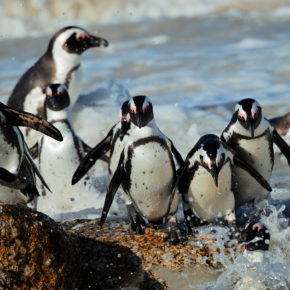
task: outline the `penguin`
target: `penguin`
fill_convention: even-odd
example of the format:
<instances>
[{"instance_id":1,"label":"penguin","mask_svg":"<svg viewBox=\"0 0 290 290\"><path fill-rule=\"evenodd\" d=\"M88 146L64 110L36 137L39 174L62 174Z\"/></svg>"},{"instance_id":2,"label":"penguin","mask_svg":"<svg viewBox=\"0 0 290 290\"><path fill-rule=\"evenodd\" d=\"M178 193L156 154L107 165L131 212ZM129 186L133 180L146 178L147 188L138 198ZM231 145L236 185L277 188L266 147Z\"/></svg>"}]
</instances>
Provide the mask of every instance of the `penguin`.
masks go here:
<instances>
[{"instance_id":1,"label":"penguin","mask_svg":"<svg viewBox=\"0 0 290 290\"><path fill-rule=\"evenodd\" d=\"M122 105L119 114L119 122L114 125L109 131L105 138L100 142L91 150L87 154L81 161L72 178L72 185L76 184L88 171L95 163L96 161L109 151L110 151L109 160L109 171L110 177L114 173L118 165L119 159L122 152L127 141L128 137L130 133L130 119L128 103L130 101L126 100Z\"/></svg>"},{"instance_id":2,"label":"penguin","mask_svg":"<svg viewBox=\"0 0 290 290\"><path fill-rule=\"evenodd\" d=\"M269 249L270 239L270 233L267 227L263 224L261 223L251 222L247 224L246 224L245 228L244 228L239 237L239 243L245 243L246 247L246 250L250 251L254 251L259 250L266 251Z\"/></svg>"},{"instance_id":3,"label":"penguin","mask_svg":"<svg viewBox=\"0 0 290 290\"><path fill-rule=\"evenodd\" d=\"M269 121L270 123L276 130L280 135L285 136L288 134L290 127L290 112L289 112L285 114L286 115L271 118Z\"/></svg>"},{"instance_id":4,"label":"penguin","mask_svg":"<svg viewBox=\"0 0 290 290\"><path fill-rule=\"evenodd\" d=\"M76 135L72 128L70 120L70 110L68 109L70 105L70 98L65 84L50 84L46 90L46 95L45 104L47 120L57 128L62 133L63 141L59 142L43 135L38 142L36 151L34 151L34 157L38 156L38 160L39 168L46 180L53 194L48 194L47 189L43 186L41 196L37 198L37 209L44 212L62 213L72 211L79 202L85 196L85 188L89 179L88 176L79 183L78 186L72 187L70 183L71 177L77 166L84 156L87 151L92 149Z\"/></svg>"},{"instance_id":5,"label":"penguin","mask_svg":"<svg viewBox=\"0 0 290 290\"><path fill-rule=\"evenodd\" d=\"M69 91L71 107L75 103L79 94L81 86L81 54L91 47L105 47L109 45L106 39L92 35L82 28L75 26L67 26L56 32L50 40L46 51L33 66L26 71L21 77L14 88L8 100L8 105L17 109L30 112L44 118L46 117L44 108L45 92L47 86L52 83L61 83L65 84ZM33 136L32 140L25 138L28 142L29 147L35 143L37 137ZM23 133L25 137L29 137L30 130L26 129Z\"/></svg>"},{"instance_id":6,"label":"penguin","mask_svg":"<svg viewBox=\"0 0 290 290\"><path fill-rule=\"evenodd\" d=\"M235 198L233 190L233 170L235 166L243 168L247 173L255 178L259 178L259 182L268 189L272 189L259 173L248 164L239 158L235 152L222 143L219 137L213 134L207 134L201 137L186 157L184 165L181 169L175 188L176 186L182 197L184 214L187 227L188 233L192 233L193 227L206 223L213 223L221 221L228 225L236 230L235 202Z\"/></svg>"},{"instance_id":7,"label":"penguin","mask_svg":"<svg viewBox=\"0 0 290 290\"><path fill-rule=\"evenodd\" d=\"M235 111L230 122L221 134L221 140L236 151L240 157L254 168L269 182L274 164L274 156L273 143L275 143L287 159L290 166L290 147L282 138L278 133L271 125L269 121L263 116L262 109L258 102L250 98L240 100L235 108ZM235 168L235 192L236 208L248 202L252 202L257 203L267 198L269 190L261 187L259 183L246 173L244 169L240 168Z\"/></svg>"},{"instance_id":8,"label":"penguin","mask_svg":"<svg viewBox=\"0 0 290 290\"><path fill-rule=\"evenodd\" d=\"M48 186L41 175L31 157L23 136L18 126L26 126L39 131L57 140L62 141L62 135L55 127L46 121L32 114L14 109L0 102L0 150L1 154L0 163L0 203L5 204L26 204L32 201L35 197L39 195L36 185L35 175L37 175L45 187L49 190Z\"/></svg>"},{"instance_id":9,"label":"penguin","mask_svg":"<svg viewBox=\"0 0 290 290\"><path fill-rule=\"evenodd\" d=\"M162 223L164 218L168 219L169 224L165 238L173 243L179 242L179 235L177 225L176 214L178 203L178 193L172 197L172 192L176 179L176 170L173 155L180 167L184 162L181 156L174 146L171 140L166 137L160 130L154 120L153 107L148 97L140 95L131 98L129 101L129 110L131 125L131 131L120 157L117 169L115 171L109 185L101 217L100 223L101 227L105 221L116 192L121 185L123 190L128 197L129 202L126 204L132 229L139 234L144 233L143 225Z\"/></svg>"}]
</instances>

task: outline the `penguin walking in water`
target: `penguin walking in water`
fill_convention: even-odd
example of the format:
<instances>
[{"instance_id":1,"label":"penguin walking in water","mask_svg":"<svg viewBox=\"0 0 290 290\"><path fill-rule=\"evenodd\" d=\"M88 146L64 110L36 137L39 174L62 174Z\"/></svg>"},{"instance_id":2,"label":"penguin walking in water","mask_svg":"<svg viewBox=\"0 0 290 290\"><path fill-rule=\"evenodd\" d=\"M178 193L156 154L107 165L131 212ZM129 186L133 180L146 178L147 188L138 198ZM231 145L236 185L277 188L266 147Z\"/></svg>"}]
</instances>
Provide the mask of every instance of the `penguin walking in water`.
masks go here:
<instances>
[{"instance_id":1,"label":"penguin walking in water","mask_svg":"<svg viewBox=\"0 0 290 290\"><path fill-rule=\"evenodd\" d=\"M130 202L127 205L128 213L132 229L139 234L144 232L143 226L147 221L154 224L158 223L162 223L164 218L168 218L169 226L166 238L173 243L177 243L179 239L176 216L178 201L178 194L172 195L172 191L174 187L176 179L176 172L173 155L180 167L183 165L183 160L171 141L162 133L154 121L153 108L152 104L147 96L135 96L129 100L129 111L131 123L131 131L124 149L119 160L118 166L111 180L107 193L100 221L100 226L104 223L116 192L121 185Z\"/></svg>"},{"instance_id":2,"label":"penguin walking in water","mask_svg":"<svg viewBox=\"0 0 290 290\"><path fill-rule=\"evenodd\" d=\"M95 163L96 161L109 151L110 151L109 164L109 174L112 175L115 171L118 165L119 159L122 152L127 141L128 137L130 133L130 121L129 108L128 104L129 102L127 99L122 105L120 110L119 117L120 122L116 123L110 130L104 139L100 142L91 150L88 153L81 161L79 165L72 178L72 185L76 184L88 171Z\"/></svg>"},{"instance_id":3,"label":"penguin walking in water","mask_svg":"<svg viewBox=\"0 0 290 290\"><path fill-rule=\"evenodd\" d=\"M92 149L86 144L76 135L71 126L70 119L70 110L68 110L70 103L70 97L64 84L50 84L46 90L46 98L45 103L47 120L57 128L62 133L63 141L59 142L45 136L42 136L33 150L33 157L38 157L39 168L50 187L52 194L48 194L47 189L42 186L42 194L37 200L37 209L44 212L52 211L54 213L62 213L72 211L80 202L84 197L85 193L85 188L89 178L84 178L77 186L72 187L70 182L71 177L77 166L81 161L87 151Z\"/></svg>"},{"instance_id":4,"label":"penguin walking in water","mask_svg":"<svg viewBox=\"0 0 290 290\"><path fill-rule=\"evenodd\" d=\"M274 156L273 143L275 143L286 157L290 166L290 148L288 145L271 125L267 119L263 116L261 107L257 101L253 99L248 98L242 100L236 105L234 113L230 122L221 134L221 140L236 151L240 157L254 168L269 182L274 164ZM236 204L236 208L248 202L258 202L264 200L268 195L269 190L265 189L242 168L235 168L235 189L234 189Z\"/></svg>"},{"instance_id":5,"label":"penguin walking in water","mask_svg":"<svg viewBox=\"0 0 290 290\"><path fill-rule=\"evenodd\" d=\"M218 136L211 134L202 136L186 157L185 163L180 172L176 186L181 194L183 202L183 207L185 219L189 233L192 233L192 228L207 222L211 222L223 221L230 226L236 226L235 205L235 199L233 190L233 173L234 167L241 167L251 176L259 180L263 186L270 190L272 189L259 173L248 164L239 158L234 151L229 149L223 145Z\"/></svg>"},{"instance_id":6,"label":"penguin walking in water","mask_svg":"<svg viewBox=\"0 0 290 290\"><path fill-rule=\"evenodd\" d=\"M14 88L8 100L8 105L17 109L30 112L46 119L44 107L45 91L47 86L52 83L64 83L69 91L71 107L74 105L80 92L82 75L81 70L81 60L80 56L88 49L94 47L104 47L108 46L108 40L92 35L82 28L75 26L69 26L63 28L54 34L50 40L46 51L34 65L23 74ZM29 136L30 130L23 131L25 137L32 137L27 140L29 147L37 141L37 137Z\"/></svg>"},{"instance_id":7,"label":"penguin walking in water","mask_svg":"<svg viewBox=\"0 0 290 290\"><path fill-rule=\"evenodd\" d=\"M36 185L35 173L38 176L44 186L49 189L33 161L30 155L22 134L18 127L19 126L25 126L41 132L57 140L62 141L62 135L55 127L46 121L32 114L14 109L7 106L0 102L0 157L0 203L7 204L15 204L19 203L24 204L31 202L35 197L39 195Z\"/></svg>"}]
</instances>

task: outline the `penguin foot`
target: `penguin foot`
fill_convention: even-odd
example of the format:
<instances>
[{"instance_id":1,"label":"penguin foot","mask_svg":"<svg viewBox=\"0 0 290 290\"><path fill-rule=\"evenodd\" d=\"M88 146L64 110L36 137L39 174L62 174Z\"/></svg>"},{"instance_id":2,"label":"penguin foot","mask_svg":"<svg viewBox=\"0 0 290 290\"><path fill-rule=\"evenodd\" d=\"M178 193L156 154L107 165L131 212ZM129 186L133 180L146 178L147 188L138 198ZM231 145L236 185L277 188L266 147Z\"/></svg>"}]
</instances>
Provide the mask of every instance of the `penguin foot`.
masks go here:
<instances>
[{"instance_id":1,"label":"penguin foot","mask_svg":"<svg viewBox=\"0 0 290 290\"><path fill-rule=\"evenodd\" d=\"M187 234L189 235L193 235L199 232L194 228L207 224L206 223L206 222L202 220L195 216L195 215L191 209L187 209L189 210L184 211L184 215L186 223L187 230Z\"/></svg>"},{"instance_id":2,"label":"penguin foot","mask_svg":"<svg viewBox=\"0 0 290 290\"><path fill-rule=\"evenodd\" d=\"M241 232L239 240L240 243L245 243L246 245L246 249L250 251L259 250L264 250L264 251L268 250L269 246L270 239L270 235L269 231L267 227L261 223L254 222L250 222L252 223L247 224L242 232Z\"/></svg>"},{"instance_id":3,"label":"penguin foot","mask_svg":"<svg viewBox=\"0 0 290 290\"><path fill-rule=\"evenodd\" d=\"M132 230L138 234L144 234L145 232L145 222L143 218L139 216L139 215L132 204L128 205L127 204L127 209L131 226Z\"/></svg>"},{"instance_id":4,"label":"penguin foot","mask_svg":"<svg viewBox=\"0 0 290 290\"><path fill-rule=\"evenodd\" d=\"M184 239L178 226L177 221L175 217L173 217L169 219L169 224L163 240L166 242L168 242L173 245L177 245L178 244L182 241L184 241Z\"/></svg>"}]
</instances>

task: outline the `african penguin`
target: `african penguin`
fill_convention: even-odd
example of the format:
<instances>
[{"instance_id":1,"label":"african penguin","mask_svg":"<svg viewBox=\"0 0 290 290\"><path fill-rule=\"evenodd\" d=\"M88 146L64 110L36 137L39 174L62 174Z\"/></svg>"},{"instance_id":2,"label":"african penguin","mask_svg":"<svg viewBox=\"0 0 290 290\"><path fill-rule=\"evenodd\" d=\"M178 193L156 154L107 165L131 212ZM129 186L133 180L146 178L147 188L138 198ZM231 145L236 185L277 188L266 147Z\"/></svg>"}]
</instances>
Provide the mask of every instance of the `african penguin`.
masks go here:
<instances>
[{"instance_id":1,"label":"african penguin","mask_svg":"<svg viewBox=\"0 0 290 290\"><path fill-rule=\"evenodd\" d=\"M129 111L131 123L131 130L124 149L121 154L118 166L113 176L108 189L102 213L100 224L104 223L116 192L121 184L125 193L128 197L127 207L132 229L138 233L143 233L144 229L141 226L145 224L146 220L150 223L162 223L163 219L167 217L169 222L168 232L166 236L172 243L177 243L179 238L177 230L176 214L178 203L178 194L172 197L172 192L176 178L176 171L173 156L173 154L180 167L183 163L182 158L172 143L160 130L154 121L153 108L152 104L147 96L135 96L129 100Z\"/></svg>"},{"instance_id":2,"label":"african penguin","mask_svg":"<svg viewBox=\"0 0 290 290\"><path fill-rule=\"evenodd\" d=\"M257 101L253 99L248 98L242 100L236 105L234 113L230 122L222 133L221 138L226 144L237 152L241 158L253 167L269 182L273 167L274 161L273 141L278 146L281 151L286 157L290 165L290 148L288 145L271 125L267 119L263 116L261 107ZM266 198L269 191L262 187L259 183L246 173L244 169L239 168L235 168L235 189L234 189L236 204L236 208L247 202L258 202Z\"/></svg>"},{"instance_id":3,"label":"african penguin","mask_svg":"<svg viewBox=\"0 0 290 290\"><path fill-rule=\"evenodd\" d=\"M47 190L43 186L41 196L37 198L37 209L46 213L55 214L73 211L78 204L80 200L84 198L85 188L88 181L88 177L84 178L77 186L72 187L70 182L71 177L77 166L84 156L86 151L92 149L82 141L75 133L72 128L70 121L70 110L68 109L70 104L70 97L64 84L50 84L46 90L46 95L45 104L47 119L52 124L62 133L63 141L59 142L45 136L41 137L33 151L34 157L38 156L39 168L50 187L52 194L48 194Z\"/></svg>"},{"instance_id":4,"label":"african penguin","mask_svg":"<svg viewBox=\"0 0 290 290\"><path fill-rule=\"evenodd\" d=\"M261 250L265 251L269 249L270 237L270 233L268 229L265 225L261 223L252 222L247 224L243 230L240 235L239 240L240 243L245 243L246 245L246 249L249 251Z\"/></svg>"},{"instance_id":5,"label":"african penguin","mask_svg":"<svg viewBox=\"0 0 290 290\"><path fill-rule=\"evenodd\" d=\"M95 163L99 158L109 151L110 151L109 166L109 174L112 175L115 171L118 165L119 159L122 152L127 141L128 137L130 133L130 119L128 103L130 101L125 101L122 105L119 114L119 118L120 122L116 123L110 130L104 139L96 145L93 149L89 151L87 155L83 158L73 176L72 181L73 185L77 183Z\"/></svg>"},{"instance_id":6,"label":"african penguin","mask_svg":"<svg viewBox=\"0 0 290 290\"><path fill-rule=\"evenodd\" d=\"M264 186L268 185L266 181L249 165L238 158L234 151L229 149L223 145L218 136L211 134L202 136L186 157L185 164L181 170L176 183L176 187L182 195L184 214L189 234L193 227L200 225L206 222L214 222L222 220L227 224L234 227L236 223L235 208L235 199L233 189L233 170L235 166L243 168L249 175L261 177Z\"/></svg>"},{"instance_id":7,"label":"african penguin","mask_svg":"<svg viewBox=\"0 0 290 290\"><path fill-rule=\"evenodd\" d=\"M46 51L34 65L23 74L14 88L8 100L8 105L20 110L24 110L45 118L44 105L46 87L52 83L64 83L68 89L70 97L70 103L72 107L76 101L80 91L81 85L81 54L91 47L107 47L109 42L105 39L91 35L85 30L76 26L69 26L63 28L54 34L50 40ZM32 146L37 140L37 136L30 140L25 139L30 142L27 145ZM29 135L29 130L23 131L25 137Z\"/></svg>"},{"instance_id":8,"label":"african penguin","mask_svg":"<svg viewBox=\"0 0 290 290\"><path fill-rule=\"evenodd\" d=\"M38 176L44 186L48 188L48 187L38 170L31 157L23 136L18 126L26 126L39 131L57 140L62 141L62 135L55 127L46 121L32 114L14 109L7 106L0 102L0 156L1 154L0 163L0 203L9 204L14 204L18 203L25 204L30 202L38 195L38 191L36 187L35 173Z\"/></svg>"}]
</instances>

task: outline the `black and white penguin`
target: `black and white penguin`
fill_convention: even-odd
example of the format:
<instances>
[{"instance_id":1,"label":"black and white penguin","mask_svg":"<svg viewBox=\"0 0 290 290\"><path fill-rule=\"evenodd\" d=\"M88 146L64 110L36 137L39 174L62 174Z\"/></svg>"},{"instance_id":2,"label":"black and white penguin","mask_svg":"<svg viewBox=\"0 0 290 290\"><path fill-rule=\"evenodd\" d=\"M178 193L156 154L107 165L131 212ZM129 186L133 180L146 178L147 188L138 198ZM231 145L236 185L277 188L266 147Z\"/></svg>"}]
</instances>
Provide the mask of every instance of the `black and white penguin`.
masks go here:
<instances>
[{"instance_id":1,"label":"black and white penguin","mask_svg":"<svg viewBox=\"0 0 290 290\"><path fill-rule=\"evenodd\" d=\"M227 145L235 150L243 160L251 165L269 182L273 167L274 161L273 141L276 144L287 159L290 166L290 148L288 145L271 125L267 119L263 116L261 107L256 100L247 98L240 101L236 106L235 111L229 124L222 133L221 138ZM236 207L240 206L247 202L258 202L266 198L269 191L261 186L257 181L247 174L243 168L235 168L235 191Z\"/></svg>"},{"instance_id":2,"label":"black and white penguin","mask_svg":"<svg viewBox=\"0 0 290 290\"><path fill-rule=\"evenodd\" d=\"M269 249L270 239L270 233L268 229L265 225L261 223L252 222L247 224L246 224L245 228L244 228L239 237L239 242L241 243L245 243L246 249L246 250L251 251L261 250L265 251Z\"/></svg>"},{"instance_id":3,"label":"black and white penguin","mask_svg":"<svg viewBox=\"0 0 290 290\"><path fill-rule=\"evenodd\" d=\"M130 202L127 203L127 207L132 229L138 233L144 233L142 226L147 221L150 223L161 223L166 216L169 223L168 232L166 236L171 242L176 243L179 238L177 228L176 214L178 203L178 194L172 195L174 186L176 179L176 172L173 155L180 167L182 166L183 160L171 141L162 133L154 121L153 108L152 104L147 96L135 96L129 100L129 111L131 123L131 130L124 149L120 157L119 163L110 183L107 193L102 213L100 224L104 223L116 192L121 185Z\"/></svg>"},{"instance_id":4,"label":"black and white penguin","mask_svg":"<svg viewBox=\"0 0 290 290\"><path fill-rule=\"evenodd\" d=\"M75 133L72 128L70 120L70 110L68 109L70 104L70 97L64 84L50 84L46 90L46 97L45 104L47 120L57 128L62 133L63 141L59 142L46 136L42 136L37 145L37 150L33 150L33 157L38 156L39 168L46 180L51 190L52 194L48 194L47 190L43 187L41 196L37 198L37 210L51 214L65 213L74 210L76 206L85 196L85 189L88 178L84 178L77 186L72 187L70 181L73 173L84 156L91 148L80 139Z\"/></svg>"},{"instance_id":5,"label":"black and white penguin","mask_svg":"<svg viewBox=\"0 0 290 290\"><path fill-rule=\"evenodd\" d=\"M46 51L34 65L23 74L14 88L8 100L8 105L17 109L27 111L45 118L44 109L45 91L47 86L52 83L64 83L69 91L71 107L76 101L80 91L82 74L81 71L81 54L91 47L107 47L109 42L105 39L91 35L85 30L76 26L68 26L60 30L51 38ZM37 142L35 138L27 144L30 146ZM24 132L25 138L29 133L29 129Z\"/></svg>"},{"instance_id":6,"label":"black and white penguin","mask_svg":"<svg viewBox=\"0 0 290 290\"><path fill-rule=\"evenodd\" d=\"M244 169L247 173L255 178L260 178L260 182L270 190L271 188L265 180L260 176L258 172L249 165L243 161L236 155L234 151L229 149L223 145L218 136L211 134L202 136L186 157L185 163L180 172L176 186L181 194L183 202L183 208L186 222L189 234L193 227L200 225L206 222L216 222L222 220L227 224L235 226L236 222L235 209L235 199L233 189L233 173L234 167L239 167Z\"/></svg>"},{"instance_id":7,"label":"black and white penguin","mask_svg":"<svg viewBox=\"0 0 290 290\"><path fill-rule=\"evenodd\" d=\"M36 187L35 174L39 177L43 185L48 188L32 159L30 155L22 134L18 127L19 126L29 127L39 131L57 140L62 141L62 135L53 125L35 115L14 109L7 106L0 102L0 150L1 154L0 163L0 203L9 204L21 203L25 204L31 201L38 195L38 191Z\"/></svg>"},{"instance_id":8,"label":"black and white penguin","mask_svg":"<svg viewBox=\"0 0 290 290\"><path fill-rule=\"evenodd\" d=\"M112 175L115 171L118 165L119 159L122 152L127 141L128 137L130 133L130 121L129 108L128 104L129 102L127 99L122 105L119 114L119 122L114 125L110 130L104 139L100 142L91 150L88 153L81 161L79 165L72 178L72 185L76 184L88 171L95 163L96 161L109 151L110 151L109 164L109 174Z\"/></svg>"}]
</instances>

